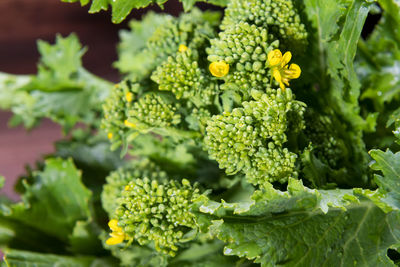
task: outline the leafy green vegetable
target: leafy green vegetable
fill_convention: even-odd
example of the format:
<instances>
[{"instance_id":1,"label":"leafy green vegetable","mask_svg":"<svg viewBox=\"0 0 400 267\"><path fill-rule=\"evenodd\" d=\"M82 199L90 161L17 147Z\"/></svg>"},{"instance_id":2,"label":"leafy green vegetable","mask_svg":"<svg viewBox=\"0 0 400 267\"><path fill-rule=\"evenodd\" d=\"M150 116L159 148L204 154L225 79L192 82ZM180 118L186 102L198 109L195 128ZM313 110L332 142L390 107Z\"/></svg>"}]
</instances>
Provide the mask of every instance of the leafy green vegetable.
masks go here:
<instances>
[{"instance_id":1,"label":"leafy green vegetable","mask_svg":"<svg viewBox=\"0 0 400 267\"><path fill-rule=\"evenodd\" d=\"M264 266L282 265L287 266L310 266L310 264L317 266L347 266L351 265L376 266L393 266L391 260L386 256L387 248L399 245L400 233L395 230L400 216L397 207L392 207L393 212L385 213L372 202L354 193L350 190L311 190L305 187L298 181L291 179L286 192L275 190L271 186L264 191L256 192L251 203L218 203L210 201L200 202L199 209L202 213L198 215L204 223L206 217L209 220L203 227L228 244L224 250L224 255L235 255L252 259ZM374 234L376 227L380 227L379 234Z\"/></svg>"},{"instance_id":2,"label":"leafy green vegetable","mask_svg":"<svg viewBox=\"0 0 400 267\"><path fill-rule=\"evenodd\" d=\"M69 242L71 242L71 249L74 250L74 240L83 232L79 229L82 224L79 220L90 221L92 220L90 199L92 194L81 182L81 172L75 168L71 160L65 160L55 158L46 160L44 170L35 172L30 180L22 181L25 187L25 191L22 197L22 202L14 204L3 204L0 216L0 227L6 235L1 238L5 242L9 243L10 247L19 248L29 248L35 251L54 252L59 252L70 248Z\"/></svg>"},{"instance_id":3,"label":"leafy green vegetable","mask_svg":"<svg viewBox=\"0 0 400 267\"><path fill-rule=\"evenodd\" d=\"M36 253L27 251L15 250L10 250L5 252L7 256L4 257L4 262L2 262L1 266L26 267L34 267L38 266L42 267L61 266L76 267L103 266L114 266L115 262L111 259L104 259L92 257L78 257L64 256L48 254Z\"/></svg>"},{"instance_id":4,"label":"leafy green vegetable","mask_svg":"<svg viewBox=\"0 0 400 267\"><path fill-rule=\"evenodd\" d=\"M71 232L77 220L90 218L89 200L91 196L91 192L82 185L81 181L80 172L76 169L71 161L64 161L60 159L50 159L45 162L45 169L41 172L34 173L34 183L31 185L25 184L26 190L22 202L12 206L10 215L14 220L23 221L32 227L36 228L48 234L65 241L66 236Z\"/></svg>"},{"instance_id":5,"label":"leafy green vegetable","mask_svg":"<svg viewBox=\"0 0 400 267\"><path fill-rule=\"evenodd\" d=\"M17 188L22 195L22 202L14 204L6 199L0 198L0 243L9 265L47 266L53 263L68 266L356 266L395 266L400 263L400 106L398 82L400 27L400 5L397 0L378 0L379 5L369 0L232 0L228 1L205 1L225 6L224 13L194 9L177 17L149 12L141 21L131 21L129 30L123 30L118 48L119 60L114 64L125 78L113 87L84 70L80 59L84 52L76 37L58 38L55 45L39 42L41 58L36 76L0 74L0 107L10 109L29 127L43 117L49 117L63 125L67 130L78 122L85 122L88 128L71 130L71 135L56 144L56 152L20 181ZM132 9L156 3L162 5L166 1L102 0L79 0L82 5L91 4L90 13L112 7L114 21L122 21ZM362 38L361 33L369 14L379 14L379 21L369 36ZM190 9L197 1L183 1L184 9Z\"/></svg>"},{"instance_id":6,"label":"leafy green vegetable","mask_svg":"<svg viewBox=\"0 0 400 267\"><path fill-rule=\"evenodd\" d=\"M11 75L0 72L0 108L5 109L11 109L16 116L12 120L14 124L22 122L28 129L37 124L41 118L48 117L54 121L62 125L66 131L67 131L79 121L91 125L95 124L96 118L101 111L99 106L107 96L111 87L110 83L97 77L85 70L82 66L81 58L85 51L81 46L77 37L73 34L68 37L64 38L57 36L55 45L51 45L43 41L38 41L38 46L41 57L38 67L38 72L36 76L20 75Z\"/></svg>"}]
</instances>

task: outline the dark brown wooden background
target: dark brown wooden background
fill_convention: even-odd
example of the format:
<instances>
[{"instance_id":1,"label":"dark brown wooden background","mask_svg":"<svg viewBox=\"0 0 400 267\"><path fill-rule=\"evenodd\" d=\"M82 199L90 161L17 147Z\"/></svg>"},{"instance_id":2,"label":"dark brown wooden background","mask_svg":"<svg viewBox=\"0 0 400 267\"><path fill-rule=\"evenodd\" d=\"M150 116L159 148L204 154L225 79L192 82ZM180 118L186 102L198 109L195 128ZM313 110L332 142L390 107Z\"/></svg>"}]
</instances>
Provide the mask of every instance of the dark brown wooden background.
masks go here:
<instances>
[{"instance_id":1,"label":"dark brown wooden background","mask_svg":"<svg viewBox=\"0 0 400 267\"><path fill-rule=\"evenodd\" d=\"M88 7L82 7L78 4L63 3L59 0L0 0L0 72L6 72L16 74L27 74L36 73L36 63L39 57L36 47L36 40L41 39L52 42L57 32L65 36L74 31L79 37L82 44L88 47L88 51L83 58L84 66L95 74L112 81L118 81L119 77L117 71L110 66L117 59L116 50L116 45L118 41L118 30L127 27L125 22L118 25L111 24L110 12L102 12L98 14L87 14ZM53 142L62 137L59 127L51 122L46 120L37 128L28 133L21 127L10 129L6 126L11 114L0 110L0 174L6 177L6 186L0 193L16 199L18 198L12 191L16 178L24 172L24 166L28 164L32 165L35 161L40 160L43 155L53 151ZM176 1L168 1L163 11L176 15L180 13L182 9L180 4ZM135 11L130 17L140 18L146 10ZM151 7L156 11L161 12L159 7Z\"/></svg>"}]
</instances>

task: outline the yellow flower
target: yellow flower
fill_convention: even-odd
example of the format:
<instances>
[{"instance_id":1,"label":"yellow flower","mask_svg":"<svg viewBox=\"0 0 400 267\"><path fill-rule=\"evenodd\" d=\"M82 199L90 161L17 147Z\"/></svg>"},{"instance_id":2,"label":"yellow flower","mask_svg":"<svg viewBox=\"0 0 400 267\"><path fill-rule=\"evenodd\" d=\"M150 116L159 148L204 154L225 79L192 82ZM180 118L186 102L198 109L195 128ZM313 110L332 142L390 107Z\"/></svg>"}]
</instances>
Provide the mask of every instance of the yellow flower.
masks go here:
<instances>
[{"instance_id":1,"label":"yellow flower","mask_svg":"<svg viewBox=\"0 0 400 267\"><path fill-rule=\"evenodd\" d=\"M112 232L110 235L111 237L106 240L106 244L109 245L115 245L123 242L126 238L126 236L122 228L118 226L118 221L115 219L111 219L108 224Z\"/></svg>"},{"instance_id":2,"label":"yellow flower","mask_svg":"<svg viewBox=\"0 0 400 267\"><path fill-rule=\"evenodd\" d=\"M108 135L108 139L112 139L113 135L112 133L108 133L107 137Z\"/></svg>"},{"instance_id":3,"label":"yellow flower","mask_svg":"<svg viewBox=\"0 0 400 267\"><path fill-rule=\"evenodd\" d=\"M188 47L186 45L182 44L179 46L178 52L179 51L180 52L184 52L188 50Z\"/></svg>"},{"instance_id":4,"label":"yellow flower","mask_svg":"<svg viewBox=\"0 0 400 267\"><path fill-rule=\"evenodd\" d=\"M126 100L128 103L132 102L133 98L133 94L131 92L127 92L125 95Z\"/></svg>"},{"instance_id":5,"label":"yellow flower","mask_svg":"<svg viewBox=\"0 0 400 267\"><path fill-rule=\"evenodd\" d=\"M126 185L124 189L126 190L124 191L129 191L130 190L130 186L128 185Z\"/></svg>"},{"instance_id":6,"label":"yellow flower","mask_svg":"<svg viewBox=\"0 0 400 267\"><path fill-rule=\"evenodd\" d=\"M287 52L282 56L280 49L276 49L268 52L268 59L269 65L272 71L273 78L279 83L281 89L285 91L285 85L289 86L289 81L292 79L296 79L301 75L301 70L299 66L293 63L289 66L288 64L292 57L291 52Z\"/></svg>"},{"instance_id":7,"label":"yellow flower","mask_svg":"<svg viewBox=\"0 0 400 267\"><path fill-rule=\"evenodd\" d=\"M131 128L136 128L136 124L132 123L127 120L125 120L124 123L125 126Z\"/></svg>"},{"instance_id":8,"label":"yellow flower","mask_svg":"<svg viewBox=\"0 0 400 267\"><path fill-rule=\"evenodd\" d=\"M209 69L212 75L216 77L223 77L228 74L229 70L229 65L223 61L218 61L220 62L213 62L209 65Z\"/></svg>"}]
</instances>

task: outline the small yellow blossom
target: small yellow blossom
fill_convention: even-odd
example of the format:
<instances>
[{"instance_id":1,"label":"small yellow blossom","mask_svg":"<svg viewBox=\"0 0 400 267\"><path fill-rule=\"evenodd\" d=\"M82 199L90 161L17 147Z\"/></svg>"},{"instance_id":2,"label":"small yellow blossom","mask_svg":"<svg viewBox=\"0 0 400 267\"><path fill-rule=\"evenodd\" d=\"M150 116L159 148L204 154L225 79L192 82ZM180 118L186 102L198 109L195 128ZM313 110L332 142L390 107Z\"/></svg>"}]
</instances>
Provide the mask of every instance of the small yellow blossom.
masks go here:
<instances>
[{"instance_id":1,"label":"small yellow blossom","mask_svg":"<svg viewBox=\"0 0 400 267\"><path fill-rule=\"evenodd\" d=\"M125 95L125 98L128 103L132 102L133 98L133 94L131 92L127 92Z\"/></svg>"},{"instance_id":2,"label":"small yellow blossom","mask_svg":"<svg viewBox=\"0 0 400 267\"><path fill-rule=\"evenodd\" d=\"M126 238L126 236L122 228L118 226L118 221L115 219L111 219L108 224L112 232L110 235L111 237L106 240L106 244L109 245L115 245L123 242Z\"/></svg>"},{"instance_id":3,"label":"small yellow blossom","mask_svg":"<svg viewBox=\"0 0 400 267\"><path fill-rule=\"evenodd\" d=\"M213 62L209 65L209 69L212 75L216 77L223 77L227 75L229 71L229 64L228 64L223 61L218 61L220 62Z\"/></svg>"},{"instance_id":4,"label":"small yellow blossom","mask_svg":"<svg viewBox=\"0 0 400 267\"><path fill-rule=\"evenodd\" d=\"M126 190L124 191L129 191L130 190L130 186L128 185L126 185L124 189Z\"/></svg>"},{"instance_id":5,"label":"small yellow blossom","mask_svg":"<svg viewBox=\"0 0 400 267\"><path fill-rule=\"evenodd\" d=\"M136 128L136 124L132 123L127 120L125 120L124 123L124 125L130 128Z\"/></svg>"},{"instance_id":6,"label":"small yellow blossom","mask_svg":"<svg viewBox=\"0 0 400 267\"><path fill-rule=\"evenodd\" d=\"M184 52L188 50L188 47L186 45L182 44L180 45L178 50L180 51L178 52Z\"/></svg>"},{"instance_id":7,"label":"small yellow blossom","mask_svg":"<svg viewBox=\"0 0 400 267\"><path fill-rule=\"evenodd\" d=\"M299 66L293 63L289 66L288 64L292 57L291 52L287 52L282 56L280 49L276 49L268 52L268 59L269 65L272 71L273 78L279 83L281 89L285 91L285 85L289 86L289 81L292 79L296 79L301 75L301 70Z\"/></svg>"},{"instance_id":8,"label":"small yellow blossom","mask_svg":"<svg viewBox=\"0 0 400 267\"><path fill-rule=\"evenodd\" d=\"M108 133L108 136L107 134L108 139L112 139L113 135L112 133Z\"/></svg>"}]
</instances>

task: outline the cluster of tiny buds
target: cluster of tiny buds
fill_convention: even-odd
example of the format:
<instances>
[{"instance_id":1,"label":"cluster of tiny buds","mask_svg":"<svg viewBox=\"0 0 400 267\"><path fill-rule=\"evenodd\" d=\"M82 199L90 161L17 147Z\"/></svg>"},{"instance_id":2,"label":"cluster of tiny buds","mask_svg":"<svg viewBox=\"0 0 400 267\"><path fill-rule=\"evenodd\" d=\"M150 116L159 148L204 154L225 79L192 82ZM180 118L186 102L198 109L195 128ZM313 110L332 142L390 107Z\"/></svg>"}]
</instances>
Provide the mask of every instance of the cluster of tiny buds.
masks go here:
<instances>
[{"instance_id":1,"label":"cluster of tiny buds","mask_svg":"<svg viewBox=\"0 0 400 267\"><path fill-rule=\"evenodd\" d=\"M128 183L125 187L119 202L120 204L116 210L115 214L118 219L118 224L122 229L126 236L142 245L148 244L152 242L157 250L173 257L178 249L178 244L186 232L196 227L195 218L190 211L191 200L198 195L199 190L191 186L189 181L184 179L179 183L172 180L165 183L160 183L155 180L145 179L137 179Z\"/></svg>"}]
</instances>

